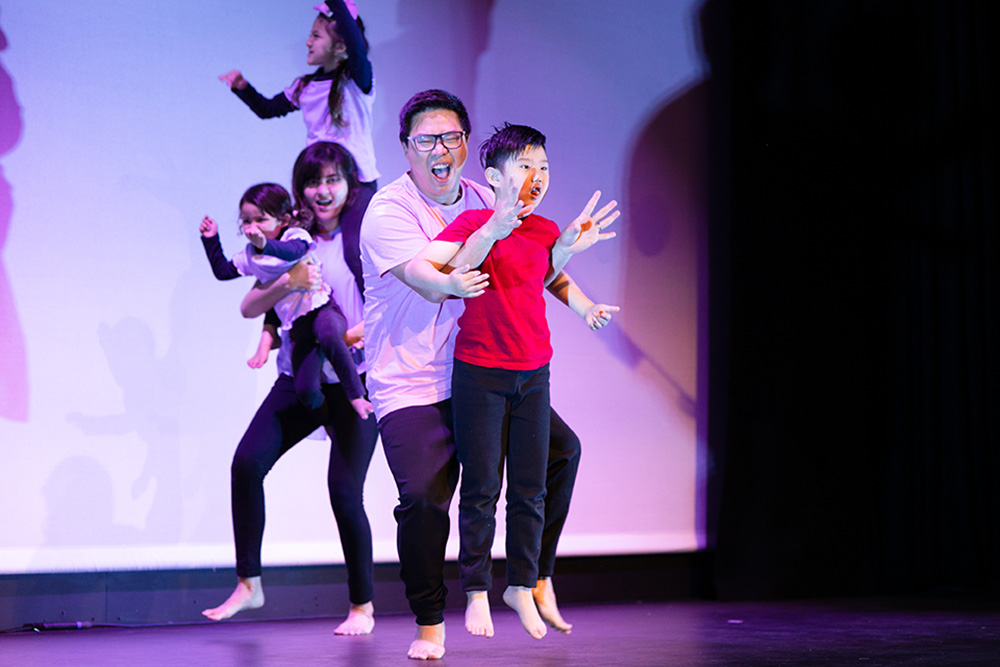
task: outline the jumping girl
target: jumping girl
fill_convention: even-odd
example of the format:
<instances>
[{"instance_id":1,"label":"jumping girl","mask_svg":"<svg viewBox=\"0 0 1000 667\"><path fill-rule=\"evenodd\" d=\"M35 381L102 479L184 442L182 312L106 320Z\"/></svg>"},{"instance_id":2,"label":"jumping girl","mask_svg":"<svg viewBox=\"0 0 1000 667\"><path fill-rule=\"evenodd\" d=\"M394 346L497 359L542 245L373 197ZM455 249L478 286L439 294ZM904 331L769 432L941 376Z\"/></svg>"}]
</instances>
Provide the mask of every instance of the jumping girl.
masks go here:
<instances>
[{"instance_id":1,"label":"jumping girl","mask_svg":"<svg viewBox=\"0 0 1000 667\"><path fill-rule=\"evenodd\" d=\"M297 78L290 86L273 98L267 99L254 89L237 69L218 77L256 114L263 119L280 117L301 109L307 130L307 144L323 141L339 143L349 151L357 164L361 188L368 189L373 193L379 173L376 168L372 132L372 113L375 95L372 66L368 56L368 45L364 35L364 25L353 0L329 0L313 8L320 12L314 21L307 42L307 64L318 68L314 72ZM362 203L367 204L368 197L364 197Z\"/></svg>"}]
</instances>

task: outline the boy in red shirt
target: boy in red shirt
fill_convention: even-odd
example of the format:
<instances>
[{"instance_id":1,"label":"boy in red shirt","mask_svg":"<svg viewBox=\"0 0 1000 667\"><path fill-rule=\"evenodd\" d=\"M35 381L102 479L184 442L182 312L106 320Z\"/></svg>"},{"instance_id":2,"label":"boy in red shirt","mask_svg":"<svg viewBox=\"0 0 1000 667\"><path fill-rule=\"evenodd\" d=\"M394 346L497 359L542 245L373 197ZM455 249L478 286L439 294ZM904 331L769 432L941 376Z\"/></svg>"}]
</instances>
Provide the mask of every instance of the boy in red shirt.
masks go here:
<instances>
[{"instance_id":1,"label":"boy in red shirt","mask_svg":"<svg viewBox=\"0 0 1000 667\"><path fill-rule=\"evenodd\" d=\"M465 211L408 264L405 277L412 285L467 299L455 343L452 388L456 448L462 467L459 512L461 543L459 560L461 584L467 593L466 628L473 635L490 637L494 632L486 593L491 587L491 555L503 465L507 459L507 587L502 599L518 613L526 632L539 639L547 632L531 596L537 581L543 519L549 432L549 362L553 353L545 314L544 289L573 255L615 234L601 231L618 217L614 200L592 216L601 192L596 192L582 212L562 233L555 223L532 213L548 191L549 171L544 135L530 127L506 124L479 148L486 179L497 194L495 210Z\"/></svg>"}]
</instances>

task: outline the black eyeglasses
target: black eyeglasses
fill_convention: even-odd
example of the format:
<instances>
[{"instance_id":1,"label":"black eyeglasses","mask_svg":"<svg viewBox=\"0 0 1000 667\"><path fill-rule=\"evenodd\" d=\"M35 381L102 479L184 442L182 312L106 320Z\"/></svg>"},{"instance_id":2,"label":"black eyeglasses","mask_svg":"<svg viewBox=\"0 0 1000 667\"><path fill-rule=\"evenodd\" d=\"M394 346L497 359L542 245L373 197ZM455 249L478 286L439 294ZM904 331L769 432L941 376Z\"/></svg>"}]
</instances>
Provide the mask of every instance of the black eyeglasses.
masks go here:
<instances>
[{"instance_id":1,"label":"black eyeglasses","mask_svg":"<svg viewBox=\"0 0 1000 667\"><path fill-rule=\"evenodd\" d=\"M416 150L422 152L428 152L433 150L439 140L446 149L453 150L461 147L465 139L465 133L456 131L433 135L425 134L414 136L408 138Z\"/></svg>"}]
</instances>

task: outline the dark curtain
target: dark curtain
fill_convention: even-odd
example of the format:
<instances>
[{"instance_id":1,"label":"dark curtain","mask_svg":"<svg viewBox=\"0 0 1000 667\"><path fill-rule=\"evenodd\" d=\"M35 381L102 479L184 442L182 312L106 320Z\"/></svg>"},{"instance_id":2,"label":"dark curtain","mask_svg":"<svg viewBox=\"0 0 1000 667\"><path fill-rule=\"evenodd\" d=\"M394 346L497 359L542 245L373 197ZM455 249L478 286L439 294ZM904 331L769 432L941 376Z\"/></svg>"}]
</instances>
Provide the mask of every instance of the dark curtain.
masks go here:
<instances>
[{"instance_id":1,"label":"dark curtain","mask_svg":"<svg viewBox=\"0 0 1000 667\"><path fill-rule=\"evenodd\" d=\"M997 233L997 128L1000 112L995 102L997 43L1000 25L997 2L916 2L912 24L919 41L912 53L914 72L900 102L910 110L892 125L894 141L906 148L896 161L890 196L886 202L890 254L891 388L889 410L892 427L884 469L880 579L892 590L916 590L944 586L972 587L997 582L1000 559L1000 355L997 315L1000 310L1000 240Z\"/></svg>"},{"instance_id":2,"label":"dark curtain","mask_svg":"<svg viewBox=\"0 0 1000 667\"><path fill-rule=\"evenodd\" d=\"M909 2L776 0L746 3L707 0L700 14L706 44L727 44L708 51L716 102L726 107L712 116L721 134L731 134L727 170L713 168L713 194L731 197L730 211L715 210L711 222L712 337L709 441L716 464L710 496L715 501L715 582L719 596L732 598L926 591L945 587L988 588L997 582L1000 563L1000 484L998 338L998 246L995 185L998 111L994 104L998 3L920 0Z\"/></svg>"}]
</instances>

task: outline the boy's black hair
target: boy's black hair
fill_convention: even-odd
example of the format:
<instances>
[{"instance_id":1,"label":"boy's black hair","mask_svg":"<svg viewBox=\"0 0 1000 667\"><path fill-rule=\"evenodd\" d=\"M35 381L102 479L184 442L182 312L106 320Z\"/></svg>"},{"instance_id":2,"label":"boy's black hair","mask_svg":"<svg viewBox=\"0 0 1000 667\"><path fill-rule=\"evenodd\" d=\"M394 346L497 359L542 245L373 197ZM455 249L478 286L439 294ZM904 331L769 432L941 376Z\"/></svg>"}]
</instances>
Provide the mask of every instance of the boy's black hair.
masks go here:
<instances>
[{"instance_id":1,"label":"boy's black hair","mask_svg":"<svg viewBox=\"0 0 1000 667\"><path fill-rule=\"evenodd\" d=\"M423 112L437 109L452 110L458 117L460 124L467 136L471 133L471 125L468 113L463 103L457 96L440 89L432 89L417 93L406 102L399 115L399 137L400 143L406 146L410 133L413 120L417 115Z\"/></svg>"},{"instance_id":2,"label":"boy's black hair","mask_svg":"<svg viewBox=\"0 0 1000 667\"><path fill-rule=\"evenodd\" d=\"M480 145L480 160L483 168L500 168L508 159L516 158L530 146L544 148L546 139L542 133L535 129L528 126L505 123L503 127L496 130L494 134Z\"/></svg>"}]
</instances>

